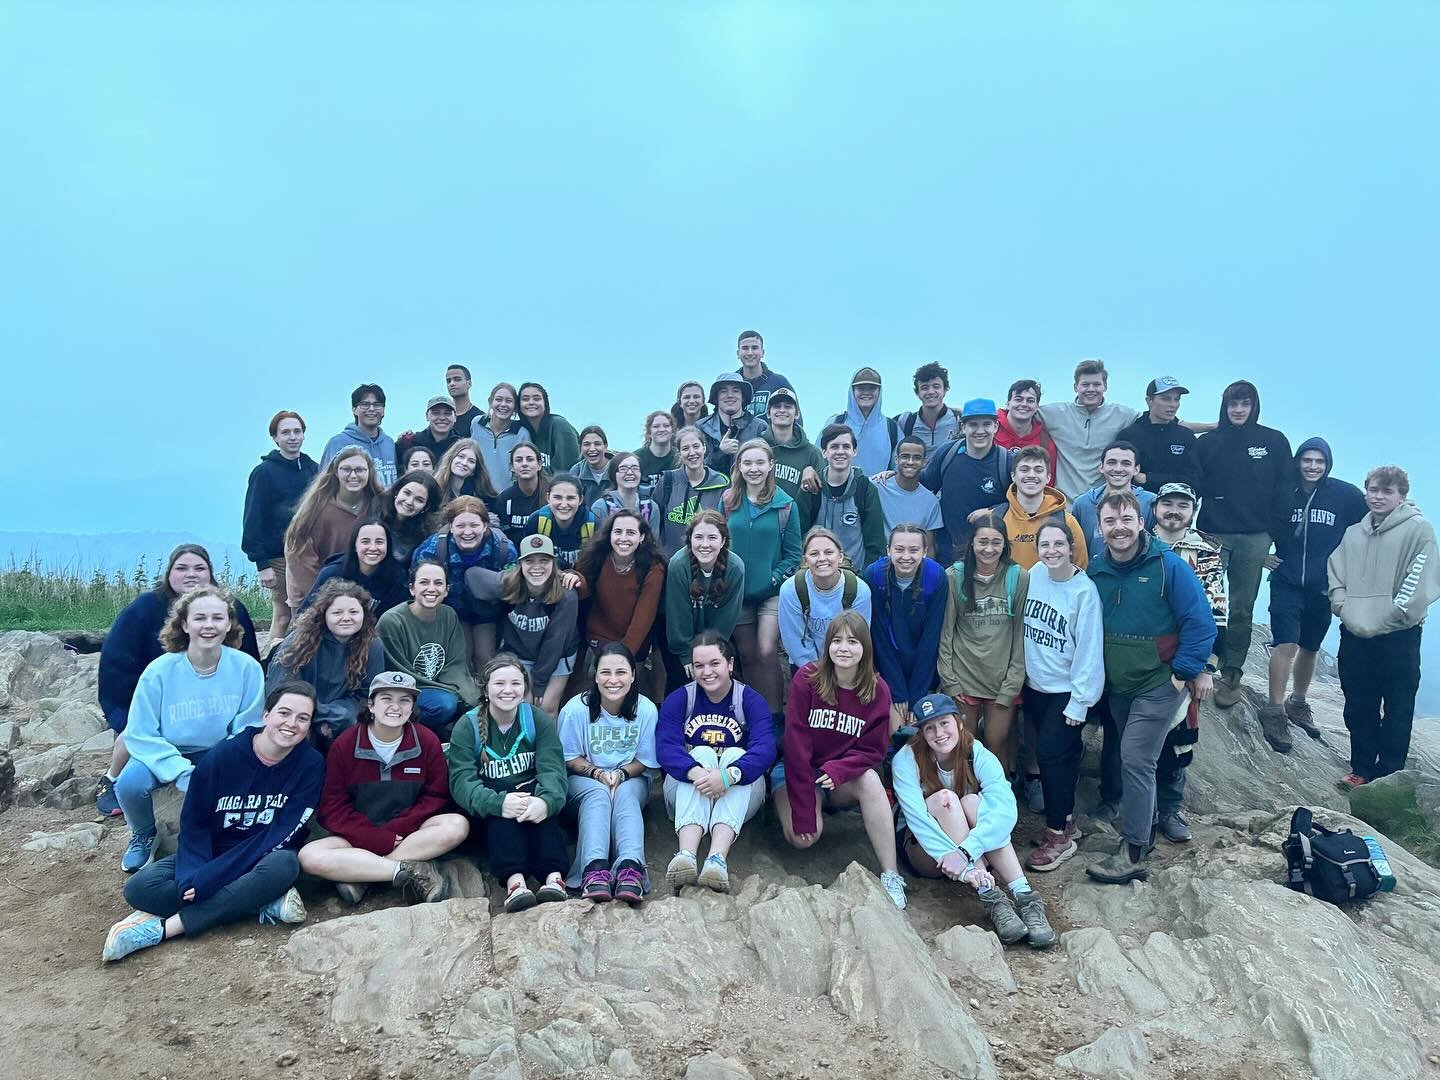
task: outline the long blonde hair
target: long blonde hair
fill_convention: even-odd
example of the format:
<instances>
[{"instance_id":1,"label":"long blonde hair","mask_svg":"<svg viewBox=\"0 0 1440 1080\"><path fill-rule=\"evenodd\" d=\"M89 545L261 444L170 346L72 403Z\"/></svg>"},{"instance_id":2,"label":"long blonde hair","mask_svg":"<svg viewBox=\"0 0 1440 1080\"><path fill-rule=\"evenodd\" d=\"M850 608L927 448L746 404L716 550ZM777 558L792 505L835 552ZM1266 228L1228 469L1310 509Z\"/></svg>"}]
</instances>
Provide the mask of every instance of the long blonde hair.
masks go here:
<instances>
[{"instance_id":1,"label":"long blonde hair","mask_svg":"<svg viewBox=\"0 0 1440 1080\"><path fill-rule=\"evenodd\" d=\"M369 454L362 447L350 446L340 451L312 482L300 499L294 516L284 535L286 548L300 548L314 530L325 507L336 498L340 490L338 470L342 463L356 456L362 457L369 468L366 489L358 515L361 520L374 516L382 502L384 494L379 482L374 463Z\"/></svg>"},{"instance_id":2,"label":"long blonde hair","mask_svg":"<svg viewBox=\"0 0 1440 1080\"><path fill-rule=\"evenodd\" d=\"M727 511L732 513L738 510L745 498L747 486L739 467L739 462L746 452L752 450L762 450L770 461L770 468L761 487L759 499L756 503L757 507L769 504L773 499L777 487L774 466L774 450L763 438L753 438L742 444L736 454L734 468L729 484L722 498L722 503Z\"/></svg>"}]
</instances>

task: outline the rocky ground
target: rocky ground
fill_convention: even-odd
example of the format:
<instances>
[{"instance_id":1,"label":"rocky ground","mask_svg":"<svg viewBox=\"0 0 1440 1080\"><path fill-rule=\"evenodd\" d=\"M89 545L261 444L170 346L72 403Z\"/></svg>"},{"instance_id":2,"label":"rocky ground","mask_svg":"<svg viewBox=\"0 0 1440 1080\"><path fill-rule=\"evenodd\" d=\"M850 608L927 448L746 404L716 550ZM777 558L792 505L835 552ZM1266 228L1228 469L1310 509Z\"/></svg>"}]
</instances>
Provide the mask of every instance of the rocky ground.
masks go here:
<instances>
[{"instance_id":1,"label":"rocky ground","mask_svg":"<svg viewBox=\"0 0 1440 1080\"><path fill-rule=\"evenodd\" d=\"M0 996L8 1021L0 1031L3 1076L404 1078L679 1077L701 1080L741 1078L1102 1077L1362 1080L1440 1074L1440 873L1382 835L1400 882L1396 891L1344 912L1282 888L1280 847L1294 803L1330 808L1324 820L1378 832L1342 813L1347 800L1332 784L1345 762L1337 685L1324 679L1314 698L1327 743L1300 740L1288 758L1271 753L1260 738L1252 704L1206 713L1190 788L1194 842L1160 848L1150 882L1112 889L1087 882L1080 857L1052 875L1034 875L1062 939L1053 950L1001 949L975 903L949 884L915 882L908 911L897 912L877 886L859 821L845 814L828 819L825 842L807 853L784 848L772 818L751 825L733 855L736 893L654 897L639 909L572 902L509 917L497 911L489 881L464 858L447 865L459 900L406 908L384 893L352 912L319 883L303 886L311 922L299 930L241 925L102 967L98 951L107 926L126 911L120 896L123 824L95 821L88 791L110 745L94 701L95 656L72 653L46 634L0 633L0 745L13 762L0 752L0 789L15 801L0 817ZM1440 765L1422 729L1411 775L1423 791L1440 776ZM652 814L651 863L668 858L674 837ZM1041 822L1023 814L1017 844L1039 832ZM1112 841L1100 828L1082 846L1096 851Z\"/></svg>"}]
</instances>

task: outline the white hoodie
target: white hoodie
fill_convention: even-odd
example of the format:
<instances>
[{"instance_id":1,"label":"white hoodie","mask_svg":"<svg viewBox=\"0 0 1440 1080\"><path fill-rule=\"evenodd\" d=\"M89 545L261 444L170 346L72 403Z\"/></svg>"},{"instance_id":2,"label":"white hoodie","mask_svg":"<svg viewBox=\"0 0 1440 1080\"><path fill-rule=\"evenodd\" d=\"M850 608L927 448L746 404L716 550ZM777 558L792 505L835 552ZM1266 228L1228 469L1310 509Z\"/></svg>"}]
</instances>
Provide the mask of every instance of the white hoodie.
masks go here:
<instances>
[{"instance_id":1,"label":"white hoodie","mask_svg":"<svg viewBox=\"0 0 1440 1080\"><path fill-rule=\"evenodd\" d=\"M1097 702L1104 689L1102 606L1093 581L1079 570L1068 581L1056 582L1041 563L1031 571L1024 609L1026 683L1043 692L1072 694L1064 715L1075 720L1083 720L1088 709Z\"/></svg>"}]
</instances>

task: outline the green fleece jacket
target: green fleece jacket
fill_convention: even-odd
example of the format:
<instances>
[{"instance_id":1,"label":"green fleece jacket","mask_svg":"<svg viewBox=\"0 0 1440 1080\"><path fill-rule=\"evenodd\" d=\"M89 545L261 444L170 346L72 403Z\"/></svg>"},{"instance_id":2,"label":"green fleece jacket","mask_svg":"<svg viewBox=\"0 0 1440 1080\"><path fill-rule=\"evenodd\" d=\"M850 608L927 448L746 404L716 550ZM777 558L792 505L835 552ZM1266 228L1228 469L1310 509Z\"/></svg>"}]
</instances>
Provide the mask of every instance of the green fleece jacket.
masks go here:
<instances>
[{"instance_id":1,"label":"green fleece jacket","mask_svg":"<svg viewBox=\"0 0 1440 1080\"><path fill-rule=\"evenodd\" d=\"M1025 681L1023 613L1028 592L1028 572L1016 566L1013 597L1007 592L1008 567L995 574L989 582L975 581L975 610L967 611L961 595L963 569L958 563L947 570L948 594L941 634L937 670L942 691L954 697L964 696L995 701L1002 706L1012 706Z\"/></svg>"},{"instance_id":2,"label":"green fleece jacket","mask_svg":"<svg viewBox=\"0 0 1440 1080\"><path fill-rule=\"evenodd\" d=\"M664 589L664 603L667 643L670 652L683 664L690 664L693 638L704 630L714 629L728 639L732 635L744 598L745 567L742 559L732 551L729 555L723 582L723 595L717 603L712 595L716 585L713 581L698 600L691 596L693 577L689 549L683 548L669 559Z\"/></svg>"},{"instance_id":3,"label":"green fleece jacket","mask_svg":"<svg viewBox=\"0 0 1440 1080\"><path fill-rule=\"evenodd\" d=\"M486 721L483 748L477 752L477 729L481 715L478 707L465 713L455 724L446 753L451 796L463 811L475 817L500 816L505 795L518 790L543 798L551 817L558 815L565 804L567 779L562 745L553 720L543 712L525 704L533 723L533 738L526 738L524 716L517 716L507 731L501 732L493 719Z\"/></svg>"}]
</instances>

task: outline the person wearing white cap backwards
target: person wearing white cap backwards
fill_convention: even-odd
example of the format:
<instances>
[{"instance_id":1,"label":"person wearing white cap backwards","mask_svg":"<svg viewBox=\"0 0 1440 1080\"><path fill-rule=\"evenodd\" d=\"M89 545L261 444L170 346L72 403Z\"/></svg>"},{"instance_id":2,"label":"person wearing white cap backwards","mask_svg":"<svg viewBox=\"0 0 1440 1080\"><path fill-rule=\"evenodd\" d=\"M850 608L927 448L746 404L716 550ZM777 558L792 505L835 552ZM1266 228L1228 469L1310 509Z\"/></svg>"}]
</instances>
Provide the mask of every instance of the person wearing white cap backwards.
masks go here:
<instances>
[{"instance_id":1,"label":"person wearing white cap backwards","mask_svg":"<svg viewBox=\"0 0 1440 1080\"><path fill-rule=\"evenodd\" d=\"M376 675L370 683L365 721L346 729L332 745L318 814L321 827L332 834L310 842L300 852L301 867L310 874L337 883L337 892L350 904L359 904L370 884L394 884L416 899L434 903L448 898L448 884L431 861L459 846L470 832L466 817L446 810L450 807L448 768L437 735L412 719L419 693L415 679L406 672L388 671Z\"/></svg>"},{"instance_id":2,"label":"person wearing white cap backwards","mask_svg":"<svg viewBox=\"0 0 1440 1080\"><path fill-rule=\"evenodd\" d=\"M934 878L942 876L971 885L987 907L992 925L1002 942L1010 944L1027 939L1033 947L1048 947L1056 937L1046 918L1043 900L1030 888L1010 839L1018 815L1014 793L999 761L958 722L958 705L946 694L930 694L916 702L911 714L917 728L891 763L896 798L903 813L903 851L917 875ZM997 875L1006 888L996 887Z\"/></svg>"}]
</instances>

